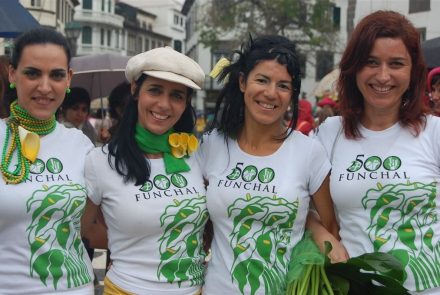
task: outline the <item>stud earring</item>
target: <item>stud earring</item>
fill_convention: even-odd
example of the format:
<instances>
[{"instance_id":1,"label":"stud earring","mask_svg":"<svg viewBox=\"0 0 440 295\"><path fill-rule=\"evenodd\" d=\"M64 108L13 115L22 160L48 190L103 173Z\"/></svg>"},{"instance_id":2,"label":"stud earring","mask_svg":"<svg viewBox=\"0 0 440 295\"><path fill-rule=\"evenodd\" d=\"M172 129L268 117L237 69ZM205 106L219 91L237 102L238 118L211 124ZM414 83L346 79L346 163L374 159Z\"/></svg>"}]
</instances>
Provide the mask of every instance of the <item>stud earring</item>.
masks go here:
<instances>
[{"instance_id":1,"label":"stud earring","mask_svg":"<svg viewBox=\"0 0 440 295\"><path fill-rule=\"evenodd\" d=\"M66 90L66 94L70 94L71 90L72 89L68 88Z\"/></svg>"},{"instance_id":2,"label":"stud earring","mask_svg":"<svg viewBox=\"0 0 440 295\"><path fill-rule=\"evenodd\" d=\"M10 83L9 86L10 89L15 89L15 83Z\"/></svg>"}]
</instances>

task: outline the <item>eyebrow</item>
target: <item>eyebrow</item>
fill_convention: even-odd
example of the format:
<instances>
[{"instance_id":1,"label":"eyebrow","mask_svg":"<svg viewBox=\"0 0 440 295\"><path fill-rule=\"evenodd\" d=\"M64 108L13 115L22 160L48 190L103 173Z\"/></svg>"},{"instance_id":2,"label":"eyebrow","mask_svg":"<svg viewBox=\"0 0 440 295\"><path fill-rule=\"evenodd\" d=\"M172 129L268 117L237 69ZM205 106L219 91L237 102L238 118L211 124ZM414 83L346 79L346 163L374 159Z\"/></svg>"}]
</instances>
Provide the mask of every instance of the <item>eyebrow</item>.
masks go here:
<instances>
[{"instance_id":1,"label":"eyebrow","mask_svg":"<svg viewBox=\"0 0 440 295\"><path fill-rule=\"evenodd\" d=\"M24 66L23 71L27 71L31 70L41 72L41 69L36 68L32 66L28 66L30 67L25 67ZM58 69L54 69L50 71L52 72L61 72L65 73L68 72L64 69L60 68Z\"/></svg>"},{"instance_id":2,"label":"eyebrow","mask_svg":"<svg viewBox=\"0 0 440 295\"><path fill-rule=\"evenodd\" d=\"M257 73L256 76L259 76L257 75L264 77L262 78L270 79L269 77L263 74L259 73ZM284 83L292 83L293 79L291 80L282 80L279 82Z\"/></svg>"}]
</instances>

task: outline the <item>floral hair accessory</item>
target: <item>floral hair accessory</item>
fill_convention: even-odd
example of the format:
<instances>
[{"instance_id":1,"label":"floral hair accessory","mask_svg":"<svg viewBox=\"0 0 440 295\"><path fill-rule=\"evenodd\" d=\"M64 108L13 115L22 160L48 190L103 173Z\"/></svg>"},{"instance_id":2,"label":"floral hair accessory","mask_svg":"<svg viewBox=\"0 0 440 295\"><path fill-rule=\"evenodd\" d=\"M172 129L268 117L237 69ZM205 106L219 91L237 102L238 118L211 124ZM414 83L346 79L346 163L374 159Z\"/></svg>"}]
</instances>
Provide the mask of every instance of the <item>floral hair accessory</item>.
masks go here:
<instances>
[{"instance_id":1,"label":"floral hair accessory","mask_svg":"<svg viewBox=\"0 0 440 295\"><path fill-rule=\"evenodd\" d=\"M210 77L214 78L214 79L218 77L225 67L229 66L231 64L229 60L227 58L223 57L216 63L216 64L209 74Z\"/></svg>"},{"instance_id":2,"label":"floral hair accessory","mask_svg":"<svg viewBox=\"0 0 440 295\"><path fill-rule=\"evenodd\" d=\"M187 155L189 155L196 151L198 147L198 139L193 134L183 133L171 133L168 138L168 142L171 147L171 153L174 157L179 158L181 158Z\"/></svg>"}]
</instances>

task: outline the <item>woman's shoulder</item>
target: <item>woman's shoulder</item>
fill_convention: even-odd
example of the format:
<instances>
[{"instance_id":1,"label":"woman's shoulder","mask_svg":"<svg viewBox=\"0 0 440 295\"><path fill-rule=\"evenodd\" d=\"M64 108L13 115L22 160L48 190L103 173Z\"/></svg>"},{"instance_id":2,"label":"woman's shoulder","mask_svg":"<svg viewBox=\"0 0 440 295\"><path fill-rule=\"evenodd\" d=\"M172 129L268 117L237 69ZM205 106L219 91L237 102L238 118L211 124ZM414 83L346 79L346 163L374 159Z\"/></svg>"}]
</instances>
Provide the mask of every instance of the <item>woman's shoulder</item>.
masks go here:
<instances>
[{"instance_id":1,"label":"woman's shoulder","mask_svg":"<svg viewBox=\"0 0 440 295\"><path fill-rule=\"evenodd\" d=\"M218 129L215 129L208 131L203 134L201 140L201 144L206 146L207 145L216 145L220 143L222 140L224 143L224 135L217 130Z\"/></svg>"}]
</instances>

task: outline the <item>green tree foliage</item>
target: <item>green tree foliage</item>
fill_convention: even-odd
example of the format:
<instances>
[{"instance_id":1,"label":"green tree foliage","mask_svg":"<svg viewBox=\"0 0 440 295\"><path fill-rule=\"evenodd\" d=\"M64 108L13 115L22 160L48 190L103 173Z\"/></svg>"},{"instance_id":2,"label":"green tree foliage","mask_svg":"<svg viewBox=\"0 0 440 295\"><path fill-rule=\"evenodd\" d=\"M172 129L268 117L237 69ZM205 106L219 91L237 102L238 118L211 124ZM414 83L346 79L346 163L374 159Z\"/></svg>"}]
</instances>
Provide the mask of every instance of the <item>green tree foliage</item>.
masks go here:
<instances>
[{"instance_id":1,"label":"green tree foliage","mask_svg":"<svg viewBox=\"0 0 440 295\"><path fill-rule=\"evenodd\" d=\"M327 48L328 49L333 48L338 24L334 25L333 4L328 0L216 0L210 0L205 8L205 14L201 24L201 42L208 47L216 47L218 40L231 39L236 39L240 44L240 40L244 40L249 33L253 35L270 34L279 34L293 39L296 43Z\"/></svg>"}]
</instances>

